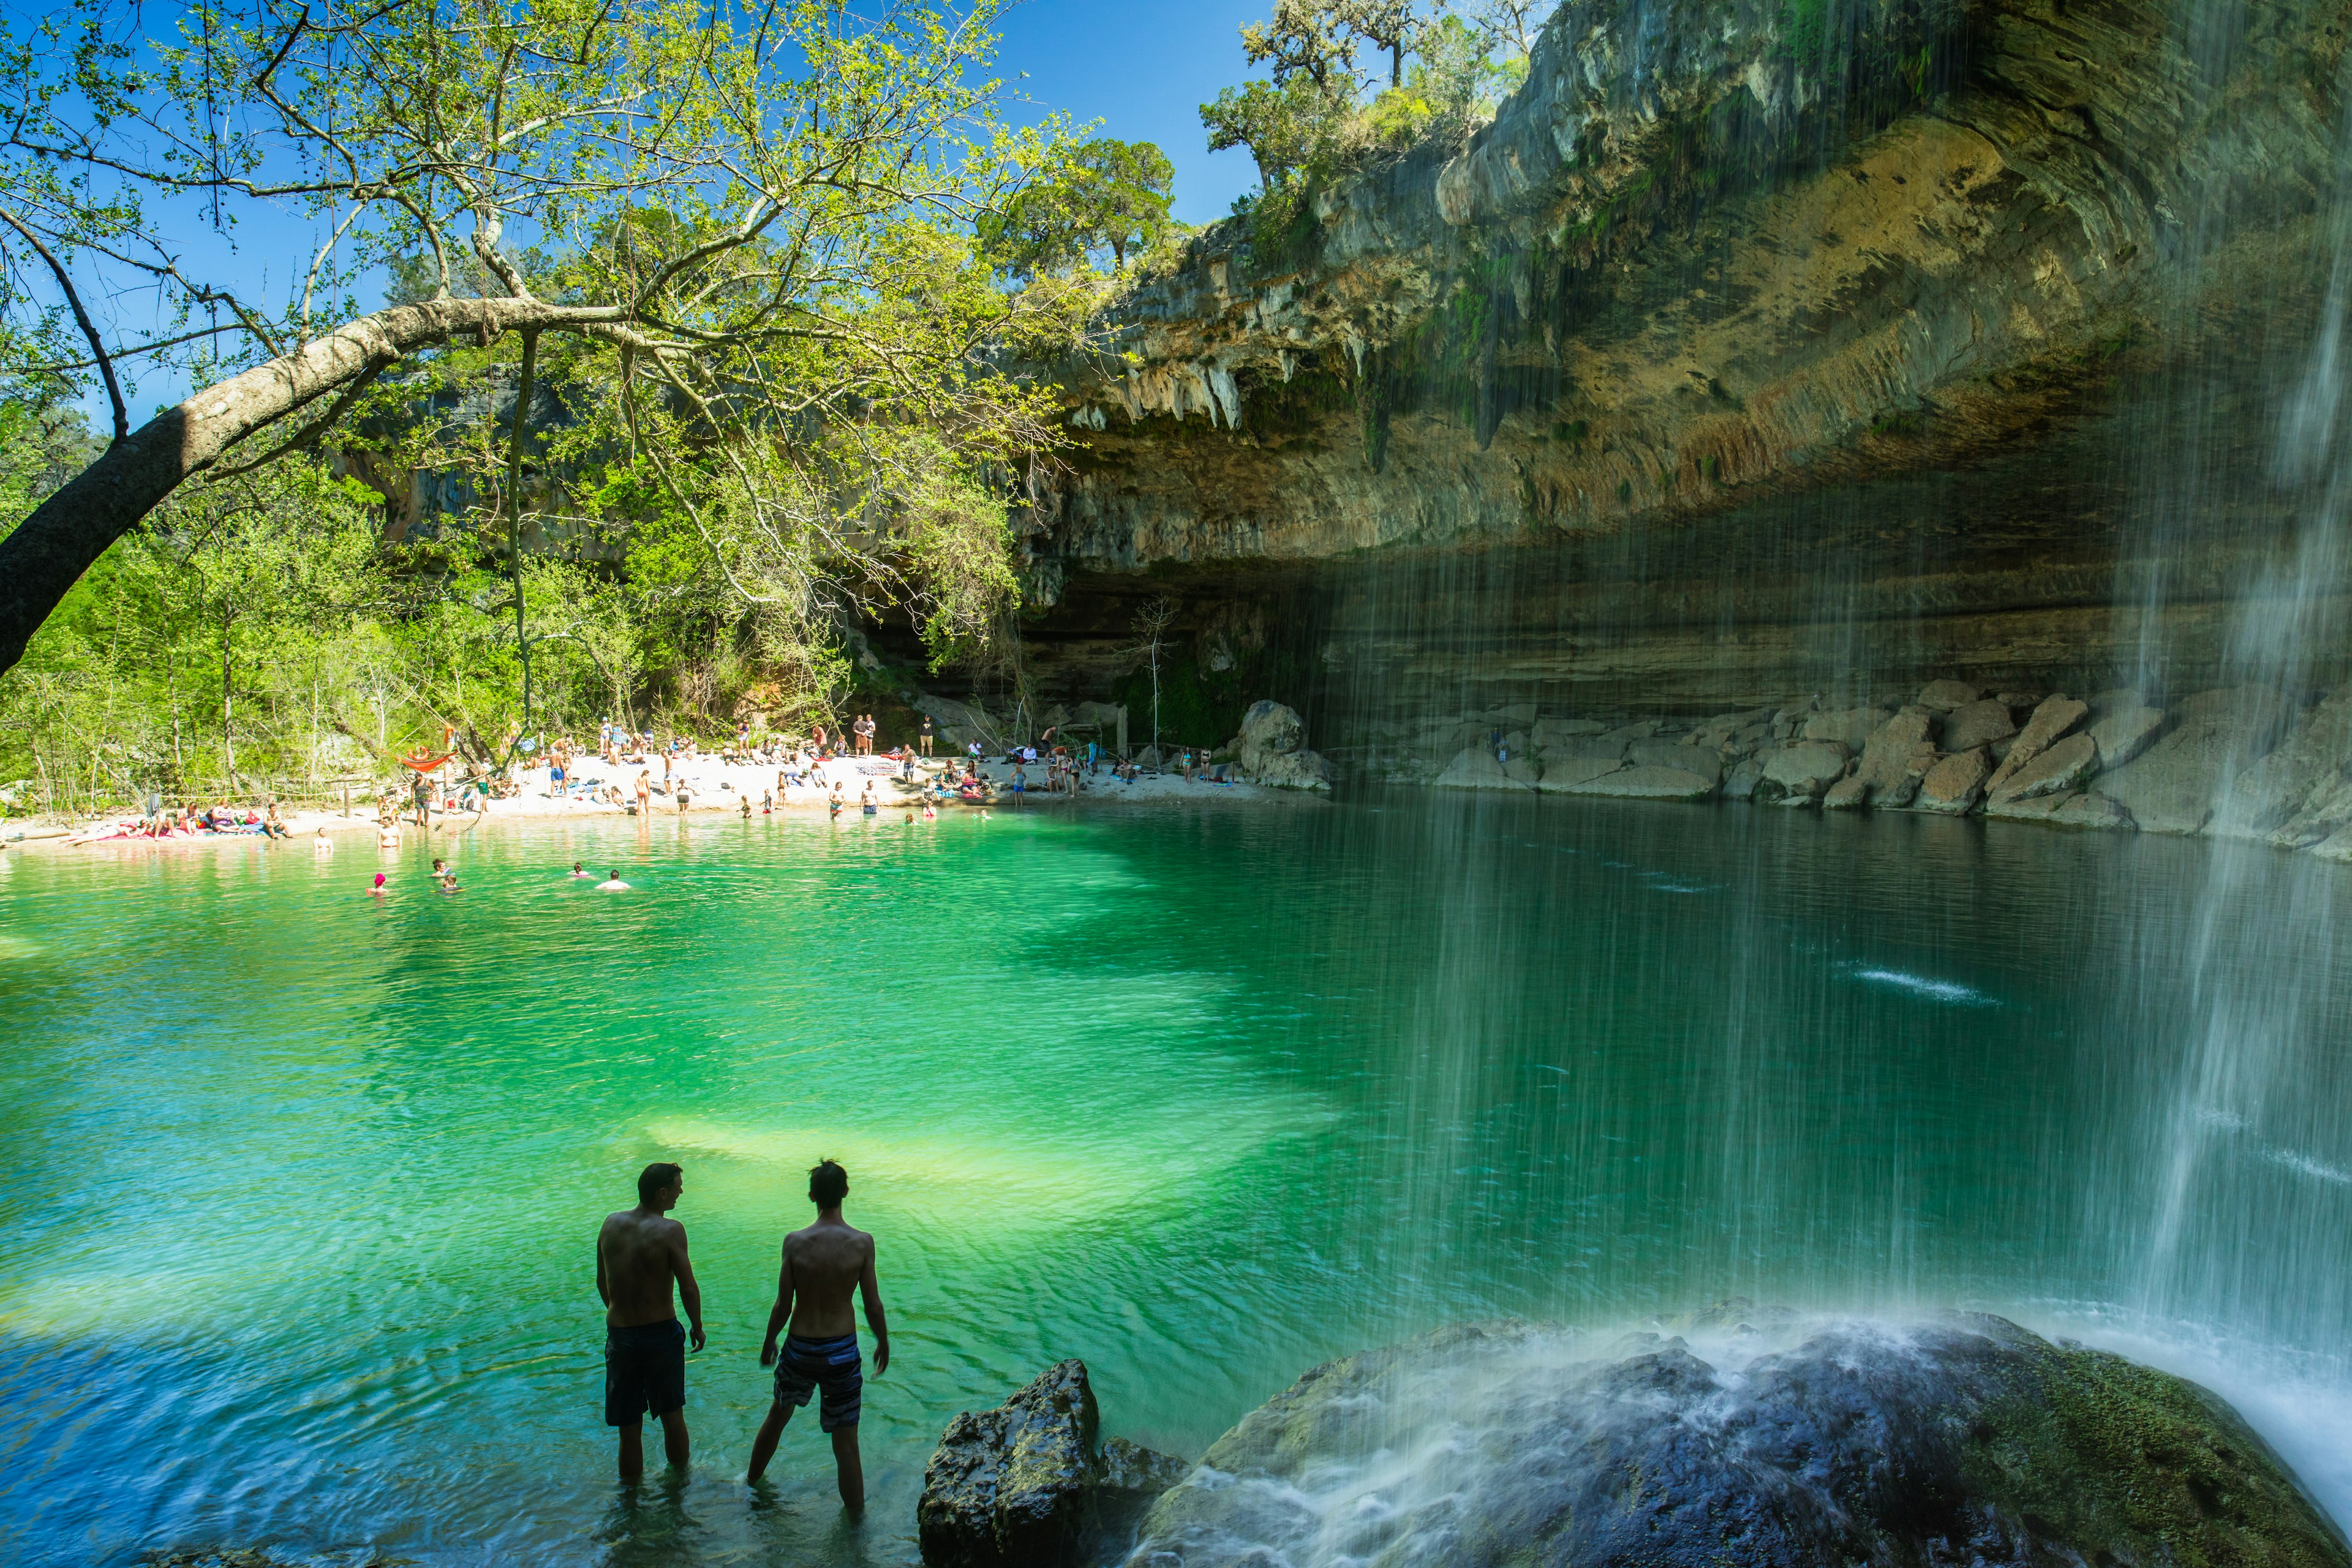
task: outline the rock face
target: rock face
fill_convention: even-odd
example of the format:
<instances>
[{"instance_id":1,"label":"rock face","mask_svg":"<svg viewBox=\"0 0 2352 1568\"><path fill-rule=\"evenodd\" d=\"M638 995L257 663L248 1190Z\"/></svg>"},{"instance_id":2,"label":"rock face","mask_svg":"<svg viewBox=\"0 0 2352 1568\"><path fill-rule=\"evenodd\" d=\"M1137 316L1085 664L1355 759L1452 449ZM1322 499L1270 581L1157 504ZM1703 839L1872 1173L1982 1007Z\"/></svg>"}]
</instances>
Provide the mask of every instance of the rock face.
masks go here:
<instances>
[{"instance_id":1,"label":"rock face","mask_svg":"<svg viewBox=\"0 0 2352 1568\"><path fill-rule=\"evenodd\" d=\"M2347 1568L2352 1553L2268 1447L2220 1400L2191 1384L2102 1352L2048 1342L1998 1318L1952 1316L1917 1325L1710 1322L1716 1339L1632 1335L1607 1346L1520 1324L1462 1327L1316 1369L1217 1440L1191 1479L1151 1509L1130 1568L1329 1568L1368 1563L1531 1568L1817 1568L1821 1564L1969 1563L1998 1568L2091 1563L2253 1568Z\"/></svg>"},{"instance_id":2,"label":"rock face","mask_svg":"<svg viewBox=\"0 0 2352 1568\"><path fill-rule=\"evenodd\" d=\"M1055 1365L995 1410L961 1415L949 1426L927 1469L917 1517L922 1561L931 1568L1052 1568L1078 1562L1098 1544L1106 1530L1122 1529L1140 1507L1183 1476L1183 1463L1117 1438L1097 1450L1097 1412L1083 1363L1072 1359Z\"/></svg>"}]
</instances>

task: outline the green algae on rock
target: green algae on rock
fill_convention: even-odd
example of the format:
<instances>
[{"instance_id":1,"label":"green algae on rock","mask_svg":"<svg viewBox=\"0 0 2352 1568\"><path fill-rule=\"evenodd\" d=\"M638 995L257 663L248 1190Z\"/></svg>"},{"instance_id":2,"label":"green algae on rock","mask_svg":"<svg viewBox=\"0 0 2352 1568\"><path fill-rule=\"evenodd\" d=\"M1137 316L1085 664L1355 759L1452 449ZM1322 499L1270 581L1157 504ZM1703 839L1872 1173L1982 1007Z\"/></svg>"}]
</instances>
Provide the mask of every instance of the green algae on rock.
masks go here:
<instances>
[{"instance_id":1,"label":"green algae on rock","mask_svg":"<svg viewBox=\"0 0 2352 1568\"><path fill-rule=\"evenodd\" d=\"M1368 1560L1533 1568L1811 1568L1811 1564L2040 1563L2347 1568L2352 1551L2278 1458L2225 1403L2192 1384L2108 1353L2048 1342L1998 1317L1954 1314L1911 1325L1720 1313L1680 1337L1633 1333L1612 1343L1518 1322L1464 1325L1314 1369L1213 1445L1191 1479L1153 1507L1131 1562L1160 1568L1217 1568L1277 1558L1302 1567Z\"/></svg>"}]
</instances>

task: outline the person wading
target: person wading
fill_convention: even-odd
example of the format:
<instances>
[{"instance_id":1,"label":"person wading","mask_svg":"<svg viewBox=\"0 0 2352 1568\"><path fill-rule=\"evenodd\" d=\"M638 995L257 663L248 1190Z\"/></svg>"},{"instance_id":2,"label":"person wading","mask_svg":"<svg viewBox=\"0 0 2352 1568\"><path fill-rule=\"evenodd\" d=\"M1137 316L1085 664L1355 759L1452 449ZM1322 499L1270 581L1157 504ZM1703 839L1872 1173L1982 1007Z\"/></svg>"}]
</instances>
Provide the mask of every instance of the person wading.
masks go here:
<instances>
[{"instance_id":1,"label":"person wading","mask_svg":"<svg viewBox=\"0 0 2352 1568\"><path fill-rule=\"evenodd\" d=\"M761 1366L775 1365L773 1402L754 1442L747 1482L760 1481L793 1410L808 1404L813 1390L820 1393L819 1426L831 1436L841 1498L851 1514L862 1512L865 1489L856 1433L861 1412L863 1378L851 1301L853 1290L862 1299L865 1318L875 1340L875 1375L885 1373L889 1357L887 1321L879 1293L874 1237L847 1226L840 1213L849 1184L843 1166L825 1159L810 1171L808 1196L819 1212L814 1224L783 1237L778 1293L760 1353ZM788 1322L790 1330L779 1357L777 1339Z\"/></svg>"},{"instance_id":2,"label":"person wading","mask_svg":"<svg viewBox=\"0 0 2352 1568\"><path fill-rule=\"evenodd\" d=\"M686 1332L680 1329L670 1300L673 1281L690 1323L692 1348L698 1352L706 1343L699 1291L689 1261L684 1226L666 1216L682 1196L682 1170L677 1164L658 1163L646 1166L638 1179L638 1205L606 1216L597 1240L597 1289L607 1309L605 1422L618 1430L619 1472L624 1482L634 1483L643 1475L642 1418L649 1410L663 1425L667 1459L676 1468L688 1462L689 1440L684 1415Z\"/></svg>"}]
</instances>

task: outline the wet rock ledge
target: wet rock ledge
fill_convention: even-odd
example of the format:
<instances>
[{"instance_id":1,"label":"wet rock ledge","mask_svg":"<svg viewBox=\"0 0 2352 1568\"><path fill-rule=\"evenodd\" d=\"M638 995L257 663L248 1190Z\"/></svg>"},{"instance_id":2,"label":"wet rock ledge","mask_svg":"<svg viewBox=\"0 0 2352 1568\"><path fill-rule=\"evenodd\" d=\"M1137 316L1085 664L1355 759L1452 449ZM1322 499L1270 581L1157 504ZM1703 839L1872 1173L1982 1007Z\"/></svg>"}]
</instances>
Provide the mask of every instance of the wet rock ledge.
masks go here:
<instances>
[{"instance_id":1,"label":"wet rock ledge","mask_svg":"<svg viewBox=\"0 0 2352 1568\"><path fill-rule=\"evenodd\" d=\"M2111 1354L2042 1339L1997 1317L1951 1314L1912 1325L1801 1319L1732 1304L1660 1331L1605 1339L1516 1322L1461 1326L1318 1367L1243 1420L1190 1469L1156 1457L1154 1475L1177 1474L1131 1535L1097 1522L1090 1540L1076 1527L1104 1468L1089 1447L1095 1415L1078 1363L1065 1362L999 1410L958 1418L935 1458L921 1508L926 1563L1126 1563L1130 1568L1312 1568L1369 1563L1525 1568L1903 1568L1944 1563L2007 1568L2352 1568L2352 1550L2282 1462L2223 1401L2194 1384Z\"/></svg>"}]
</instances>

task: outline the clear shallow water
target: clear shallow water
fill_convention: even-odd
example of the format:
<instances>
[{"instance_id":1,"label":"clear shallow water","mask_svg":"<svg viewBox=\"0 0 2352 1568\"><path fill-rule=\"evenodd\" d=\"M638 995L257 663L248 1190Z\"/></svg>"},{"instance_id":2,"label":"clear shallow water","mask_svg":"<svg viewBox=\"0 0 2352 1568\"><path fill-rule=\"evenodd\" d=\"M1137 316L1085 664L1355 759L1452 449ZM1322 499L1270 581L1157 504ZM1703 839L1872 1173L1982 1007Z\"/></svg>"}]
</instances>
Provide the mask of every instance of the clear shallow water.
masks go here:
<instances>
[{"instance_id":1,"label":"clear shallow water","mask_svg":"<svg viewBox=\"0 0 2352 1568\"><path fill-rule=\"evenodd\" d=\"M2336 923L2351 883L2334 868L2228 847L1930 820L1413 795L1328 806L854 823L520 828L461 842L462 895L425 890L425 849L393 857L394 898L362 897L376 853L254 846L12 858L0 888L0 1111L19 1192L0 1246L0 1559L64 1564L205 1541L384 1550L433 1562L908 1563L914 1494L940 1427L1070 1353L1093 1368L1108 1429L1189 1455L1311 1363L1455 1318L1511 1312L1601 1327L1735 1295L1838 1310L1984 1306L2179 1366L2239 1399L2343 1519L2351 1514L2352 1078ZM897 1360L866 1397L869 1522L842 1525L821 1438L792 1429L772 1497L735 1483L767 1395L755 1352L781 1231L805 1219L800 1173L822 1153L850 1166L853 1219L878 1232ZM610 1480L590 1238L652 1158L680 1159L712 1346L688 1367L696 1474L625 1500ZM638 891L603 898L560 876L573 858L622 866Z\"/></svg>"}]
</instances>

